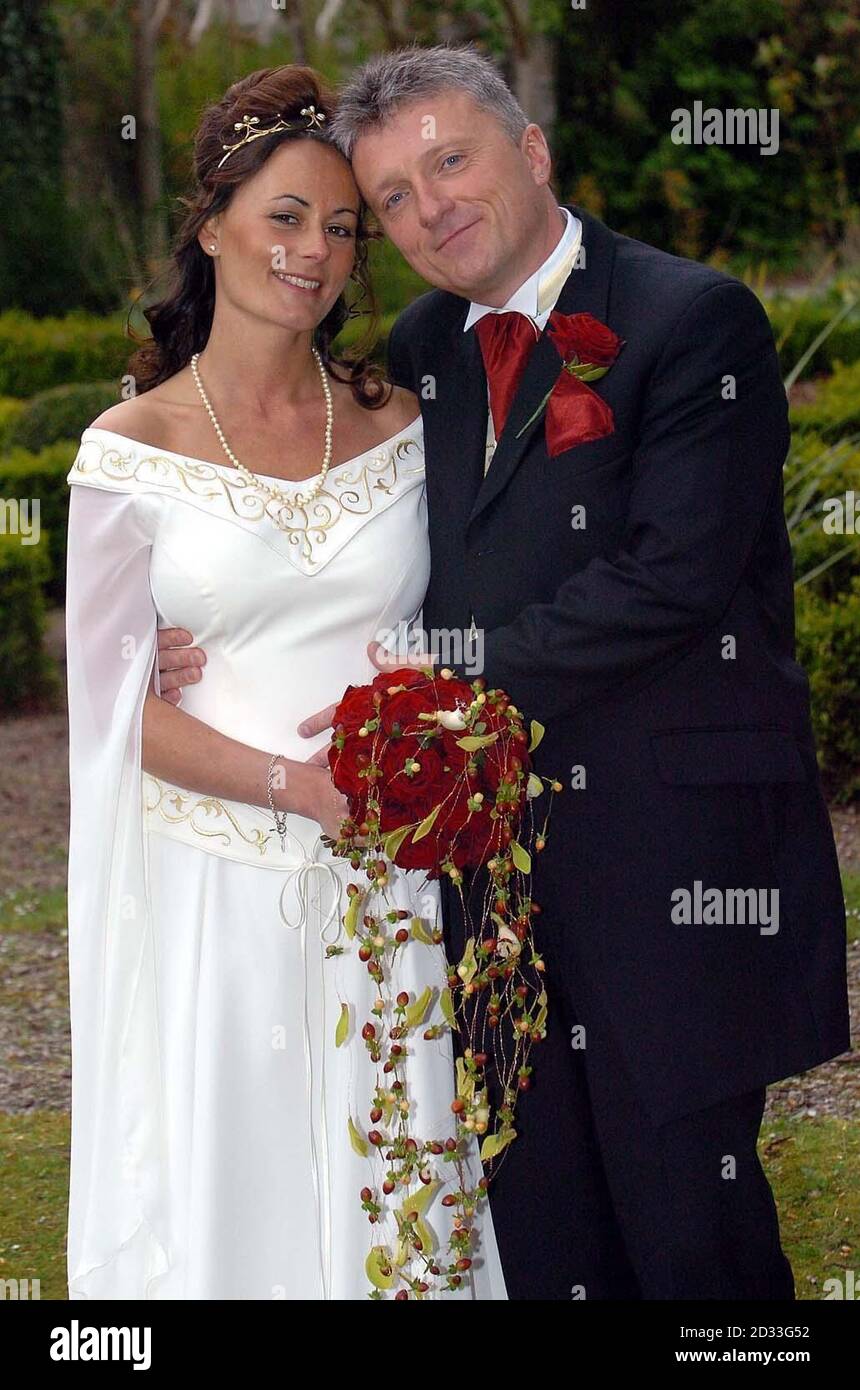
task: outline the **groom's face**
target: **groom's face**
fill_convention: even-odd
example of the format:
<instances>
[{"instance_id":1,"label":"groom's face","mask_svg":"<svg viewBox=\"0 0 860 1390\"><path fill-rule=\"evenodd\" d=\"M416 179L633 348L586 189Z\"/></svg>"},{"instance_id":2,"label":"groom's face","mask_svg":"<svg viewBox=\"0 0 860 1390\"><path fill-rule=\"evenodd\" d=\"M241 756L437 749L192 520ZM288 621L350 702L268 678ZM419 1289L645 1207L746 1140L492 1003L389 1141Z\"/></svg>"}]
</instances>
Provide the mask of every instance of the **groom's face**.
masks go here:
<instances>
[{"instance_id":1,"label":"groom's face","mask_svg":"<svg viewBox=\"0 0 860 1390\"><path fill-rule=\"evenodd\" d=\"M529 125L518 144L511 139L495 116L481 109L468 94L451 89L402 107L383 125L358 137L352 155L353 172L360 188L384 230L417 272L433 285L481 302L503 302L542 234L546 213L540 190L549 182L551 169L548 148L539 126Z\"/></svg>"}]
</instances>

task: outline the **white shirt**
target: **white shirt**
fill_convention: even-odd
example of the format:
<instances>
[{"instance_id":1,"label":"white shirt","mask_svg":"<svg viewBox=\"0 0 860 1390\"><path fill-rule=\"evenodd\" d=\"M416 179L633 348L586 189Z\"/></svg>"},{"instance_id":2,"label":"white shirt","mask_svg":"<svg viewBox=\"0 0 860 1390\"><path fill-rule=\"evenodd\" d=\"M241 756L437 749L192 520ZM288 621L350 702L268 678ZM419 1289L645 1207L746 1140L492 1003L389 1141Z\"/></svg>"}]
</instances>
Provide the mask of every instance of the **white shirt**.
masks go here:
<instances>
[{"instance_id":1,"label":"white shirt","mask_svg":"<svg viewBox=\"0 0 860 1390\"><path fill-rule=\"evenodd\" d=\"M530 318L538 330L543 331L556 304L562 288L571 273L581 246L582 236L582 224L568 209L560 206L560 210L566 219L566 226L556 246L539 268L519 287L502 307L487 306L472 300L464 325L464 332L470 329L486 314L518 311ZM486 475L496 444L492 415L488 407L487 439L484 471Z\"/></svg>"}]
</instances>

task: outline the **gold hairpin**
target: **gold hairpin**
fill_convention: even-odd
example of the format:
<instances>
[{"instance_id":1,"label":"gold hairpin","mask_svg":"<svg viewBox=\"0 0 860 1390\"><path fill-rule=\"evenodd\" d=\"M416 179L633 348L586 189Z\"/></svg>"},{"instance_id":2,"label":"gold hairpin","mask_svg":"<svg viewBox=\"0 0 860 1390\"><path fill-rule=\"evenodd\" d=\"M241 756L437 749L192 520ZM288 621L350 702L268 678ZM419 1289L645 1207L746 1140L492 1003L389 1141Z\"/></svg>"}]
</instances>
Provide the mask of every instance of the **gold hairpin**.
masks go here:
<instances>
[{"instance_id":1,"label":"gold hairpin","mask_svg":"<svg viewBox=\"0 0 860 1390\"><path fill-rule=\"evenodd\" d=\"M315 107L312 105L302 109L300 114L309 118L308 124L308 128L321 128L322 124L325 120L326 116L324 112L317 113Z\"/></svg>"},{"instance_id":2,"label":"gold hairpin","mask_svg":"<svg viewBox=\"0 0 860 1390\"><path fill-rule=\"evenodd\" d=\"M245 115L242 120L234 123L234 130L243 132L241 139L231 145L221 144L226 152L216 167L220 168L233 152L248 143L258 138L284 130L303 129L321 129L326 117L324 112L317 112L315 106L302 108L300 115L308 118L303 126L299 121L284 121L280 113L276 113L276 123L264 129L256 129L261 117Z\"/></svg>"}]
</instances>

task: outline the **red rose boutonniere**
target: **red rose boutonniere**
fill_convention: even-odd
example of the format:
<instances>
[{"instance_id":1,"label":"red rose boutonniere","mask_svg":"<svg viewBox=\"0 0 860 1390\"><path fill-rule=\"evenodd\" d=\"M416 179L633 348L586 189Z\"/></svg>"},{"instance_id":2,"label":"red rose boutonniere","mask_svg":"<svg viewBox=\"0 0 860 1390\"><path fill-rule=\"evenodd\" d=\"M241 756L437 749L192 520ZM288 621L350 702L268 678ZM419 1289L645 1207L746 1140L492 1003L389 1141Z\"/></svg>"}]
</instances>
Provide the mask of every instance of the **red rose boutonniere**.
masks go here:
<instances>
[{"instance_id":1,"label":"red rose boutonniere","mask_svg":"<svg viewBox=\"0 0 860 1390\"><path fill-rule=\"evenodd\" d=\"M518 438L546 408L546 436L549 456L553 457L578 444L594 441L614 432L614 419L610 406L586 384L604 376L616 359L624 341L603 323L588 313L566 315L553 310L546 328L563 360L559 376L536 410L518 433Z\"/></svg>"}]
</instances>

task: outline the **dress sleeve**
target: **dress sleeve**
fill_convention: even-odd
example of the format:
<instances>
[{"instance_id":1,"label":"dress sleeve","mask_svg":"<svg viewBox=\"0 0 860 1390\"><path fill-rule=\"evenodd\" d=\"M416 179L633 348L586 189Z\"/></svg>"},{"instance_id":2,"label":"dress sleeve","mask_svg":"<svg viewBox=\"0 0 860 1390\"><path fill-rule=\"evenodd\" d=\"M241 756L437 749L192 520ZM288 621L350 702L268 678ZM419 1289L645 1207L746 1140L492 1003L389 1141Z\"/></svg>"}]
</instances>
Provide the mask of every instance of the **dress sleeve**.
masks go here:
<instances>
[{"instance_id":1,"label":"dress sleeve","mask_svg":"<svg viewBox=\"0 0 860 1390\"><path fill-rule=\"evenodd\" d=\"M161 1085L146 846L142 814L141 738L144 701L156 665L157 615L148 578L156 498L140 490L122 491L89 485L71 486L68 529L66 633L71 810L68 887L68 937L72 1049L72 1112L68 1242L69 1298L108 1297L119 1265L138 1264L144 1285L167 1268L164 1228Z\"/></svg>"}]
</instances>

